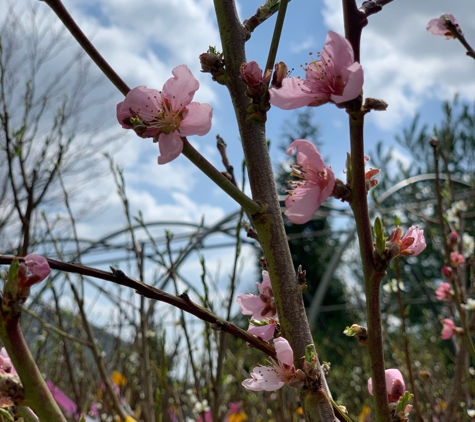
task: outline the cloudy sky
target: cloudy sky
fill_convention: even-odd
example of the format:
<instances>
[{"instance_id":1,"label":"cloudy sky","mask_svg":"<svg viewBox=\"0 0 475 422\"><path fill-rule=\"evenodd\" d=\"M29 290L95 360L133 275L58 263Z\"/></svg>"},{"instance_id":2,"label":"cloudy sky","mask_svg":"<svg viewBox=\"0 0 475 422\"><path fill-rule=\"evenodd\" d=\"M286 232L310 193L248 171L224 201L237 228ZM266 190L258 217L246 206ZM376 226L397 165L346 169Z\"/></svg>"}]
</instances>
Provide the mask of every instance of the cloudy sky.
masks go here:
<instances>
[{"instance_id":1,"label":"cloudy sky","mask_svg":"<svg viewBox=\"0 0 475 422\"><path fill-rule=\"evenodd\" d=\"M395 0L380 13L370 17L369 25L363 32L361 61L365 74L364 95L382 99L390 105L386 112L372 113L367 117L366 136L368 153L380 139L389 147L396 136L419 112L426 123L435 123L441 116L441 100L451 99L456 92L465 100L473 101L475 94L475 61L466 57L464 49L458 42L431 35L425 30L427 21L444 13L454 13L468 40L475 46L475 3L471 0ZM196 101L209 103L214 107L213 127L206 136L189 139L213 164L222 169L215 146L215 135L220 134L228 143L231 161L238 170L242 157L236 124L233 119L230 101L225 88L211 81L210 75L201 73L198 56L211 45L221 49L212 0L64 0L64 4L101 53L130 87L143 85L160 90L175 66L185 63L200 82L200 88L195 97ZM146 220L178 220L198 222L204 215L206 224L211 224L238 208L235 204L207 180L183 156L165 166L157 166L157 145L121 130L115 119L115 107L124 97L103 79L93 96L102 99L100 107L92 107L86 111L87 119L100 118L102 135L117 138L109 147L116 161L124 167L130 203L134 214L141 210ZM304 75L300 66L308 61L310 51L316 53L322 49L328 29L343 33L341 2L334 0L295 0L290 2L277 59L285 61L289 68L295 68L293 76ZM349 146L347 119L345 112L328 103L316 110L316 120L320 126L323 144L322 151L337 175L341 175ZM101 195L103 212L81 223L79 228L81 236L96 237L114 230L124 224L121 205L111 179L105 179L84 195ZM247 57L264 65L275 19L271 19L255 31L247 44ZM277 144L283 121L291 117L292 113L273 108L268 115L268 137ZM251 16L260 5L260 1L242 0L238 4L241 20ZM213 253L214 267L228 268L224 254ZM38 5L43 11L49 6L36 0L22 0L18 4ZM271 152L274 161L282 159L282 153L274 146ZM196 275L197 268L193 267L187 274ZM66 60L60 55L56 60Z\"/></svg>"}]
</instances>

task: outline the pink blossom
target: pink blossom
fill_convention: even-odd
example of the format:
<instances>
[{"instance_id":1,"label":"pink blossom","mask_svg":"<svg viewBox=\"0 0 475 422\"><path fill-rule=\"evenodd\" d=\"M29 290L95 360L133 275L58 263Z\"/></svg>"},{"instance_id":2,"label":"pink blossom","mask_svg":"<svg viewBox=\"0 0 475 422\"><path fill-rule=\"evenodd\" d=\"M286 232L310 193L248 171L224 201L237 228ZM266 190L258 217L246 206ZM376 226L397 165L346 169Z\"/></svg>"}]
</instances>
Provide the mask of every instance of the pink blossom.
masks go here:
<instances>
[{"instance_id":1,"label":"pink blossom","mask_svg":"<svg viewBox=\"0 0 475 422\"><path fill-rule=\"evenodd\" d=\"M22 283L22 287L28 287L40 282L44 280L51 273L50 267L46 258L40 255L32 253L25 257L25 264L27 268L31 274L26 277L26 283Z\"/></svg>"},{"instance_id":2,"label":"pink blossom","mask_svg":"<svg viewBox=\"0 0 475 422\"><path fill-rule=\"evenodd\" d=\"M293 170L291 175L298 177L300 180L288 182L292 188L285 201L286 209L285 214L292 223L303 224L311 219L319 207L332 193L335 183L335 178L332 168L326 166L320 154L313 143L307 140L303 139L293 141L286 151L289 156L297 151L297 164L292 166Z\"/></svg>"},{"instance_id":3,"label":"pink blossom","mask_svg":"<svg viewBox=\"0 0 475 422\"><path fill-rule=\"evenodd\" d=\"M331 101L338 104L354 99L361 93L364 79L362 66L354 60L353 50L350 43L343 36L329 30L322 53L319 53L320 60L313 60L306 69L306 79L294 78L283 78L282 87L270 89L271 98L270 103L278 107L287 110L307 106L318 106Z\"/></svg>"},{"instance_id":4,"label":"pink blossom","mask_svg":"<svg viewBox=\"0 0 475 422\"><path fill-rule=\"evenodd\" d=\"M51 393L53 397L60 407L64 409L66 416L71 417L77 414L78 409L77 404L73 401L61 390L51 381L47 380L46 384Z\"/></svg>"},{"instance_id":5,"label":"pink blossom","mask_svg":"<svg viewBox=\"0 0 475 422\"><path fill-rule=\"evenodd\" d=\"M242 384L245 388L254 391L274 391L279 389L289 382L295 374L295 368L293 364L293 352L287 340L281 337L274 340L274 344L278 361L271 360L271 366L257 366L250 373L251 377L243 381Z\"/></svg>"},{"instance_id":6,"label":"pink blossom","mask_svg":"<svg viewBox=\"0 0 475 422\"><path fill-rule=\"evenodd\" d=\"M182 137L193 135L205 135L211 129L212 109L211 105L192 102L194 94L199 89L199 84L186 65L180 65L172 70L174 76L165 83L162 91L140 86L133 89L128 93L125 99L117 105L117 119L124 129L134 129L137 134L143 138L153 137L158 142L160 153L157 164L165 164L178 157L182 151L183 147Z\"/></svg>"},{"instance_id":7,"label":"pink blossom","mask_svg":"<svg viewBox=\"0 0 475 422\"><path fill-rule=\"evenodd\" d=\"M415 256L419 254L426 248L426 244L423 231L416 226L411 226L402 238L394 240L392 240L393 236L392 236L390 241L394 241L399 244L400 250L401 255L411 256Z\"/></svg>"},{"instance_id":8,"label":"pink blossom","mask_svg":"<svg viewBox=\"0 0 475 422\"><path fill-rule=\"evenodd\" d=\"M457 28L459 31L459 27L456 20L452 14L444 14L438 18L430 20L427 25L426 29L434 35L443 36L447 39L454 38L453 34L449 31L445 25L445 19L449 19Z\"/></svg>"},{"instance_id":9,"label":"pink blossom","mask_svg":"<svg viewBox=\"0 0 475 422\"><path fill-rule=\"evenodd\" d=\"M252 325L251 323L247 331L254 336L260 338L264 341L268 341L272 339L274 336L277 323L276 321L271 319L268 324L262 325Z\"/></svg>"},{"instance_id":10,"label":"pink blossom","mask_svg":"<svg viewBox=\"0 0 475 422\"><path fill-rule=\"evenodd\" d=\"M397 402L401 396L403 396L405 392L405 385L403 377L401 373L398 369L392 369L385 370L385 375L386 387L388 394L388 398L389 402ZM373 395L372 377L368 381L368 390L371 395Z\"/></svg>"},{"instance_id":11,"label":"pink blossom","mask_svg":"<svg viewBox=\"0 0 475 422\"><path fill-rule=\"evenodd\" d=\"M445 318L443 328L441 334L441 339L445 340L450 339L455 332L456 328L455 324L451 319Z\"/></svg>"},{"instance_id":12,"label":"pink blossom","mask_svg":"<svg viewBox=\"0 0 475 422\"><path fill-rule=\"evenodd\" d=\"M451 297L453 293L450 283L444 282L442 282L439 287L440 288L436 290L436 294L437 300L441 301L447 299Z\"/></svg>"},{"instance_id":13,"label":"pink blossom","mask_svg":"<svg viewBox=\"0 0 475 422\"><path fill-rule=\"evenodd\" d=\"M13 365L8 353L4 347L0 350L0 374L4 375L6 374L17 375L17 372Z\"/></svg>"},{"instance_id":14,"label":"pink blossom","mask_svg":"<svg viewBox=\"0 0 475 422\"><path fill-rule=\"evenodd\" d=\"M252 315L251 318L259 321L268 317L274 317L277 312L275 306L274 297L270 280L269 275L267 271L262 271L262 275L263 279L262 283L256 283L260 294L258 296L251 294L245 294L239 295L236 299L241 308L242 315Z\"/></svg>"},{"instance_id":15,"label":"pink blossom","mask_svg":"<svg viewBox=\"0 0 475 422\"><path fill-rule=\"evenodd\" d=\"M450 260L453 266L458 266L464 263L465 261L465 259L463 255L458 253L459 252L453 252L451 253L450 254Z\"/></svg>"}]
</instances>

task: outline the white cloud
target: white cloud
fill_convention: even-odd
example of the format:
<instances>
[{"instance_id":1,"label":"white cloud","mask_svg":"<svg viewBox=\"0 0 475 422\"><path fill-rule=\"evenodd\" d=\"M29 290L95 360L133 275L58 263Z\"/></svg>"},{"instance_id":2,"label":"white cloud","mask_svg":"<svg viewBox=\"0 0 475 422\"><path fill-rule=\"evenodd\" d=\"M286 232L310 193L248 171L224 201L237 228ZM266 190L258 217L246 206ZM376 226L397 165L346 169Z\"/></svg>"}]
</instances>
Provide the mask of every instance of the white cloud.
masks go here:
<instances>
[{"instance_id":1,"label":"white cloud","mask_svg":"<svg viewBox=\"0 0 475 422\"><path fill-rule=\"evenodd\" d=\"M297 54L303 52L310 52L315 46L315 42L314 37L310 36L309 36L299 43L291 42L290 45L290 51L295 54Z\"/></svg>"}]
</instances>

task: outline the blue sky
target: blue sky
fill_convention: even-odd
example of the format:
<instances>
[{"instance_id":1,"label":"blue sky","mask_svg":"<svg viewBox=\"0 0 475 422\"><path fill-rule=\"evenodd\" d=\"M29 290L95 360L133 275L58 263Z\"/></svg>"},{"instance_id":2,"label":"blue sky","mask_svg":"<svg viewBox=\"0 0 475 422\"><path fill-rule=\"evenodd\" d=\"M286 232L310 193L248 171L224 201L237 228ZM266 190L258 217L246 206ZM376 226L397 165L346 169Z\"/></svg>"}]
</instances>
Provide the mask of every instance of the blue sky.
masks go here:
<instances>
[{"instance_id":1,"label":"blue sky","mask_svg":"<svg viewBox=\"0 0 475 422\"><path fill-rule=\"evenodd\" d=\"M471 0L434 0L428 1L396 0L371 18L363 33L361 61L365 74L364 95L379 98L389 103L388 111L368 114L366 129L367 153L381 139L387 147L394 145L394 137L411 122L416 113L420 113L424 122L432 125L441 117L441 101L459 93L463 100L473 101L475 94L475 62L465 56L464 48L455 41L433 36L425 30L428 20L448 12L455 14L468 40L475 44L475 3ZM220 134L228 143L230 159L238 171L243 157L229 97L225 88L211 81L210 75L201 73L198 56L211 45L221 48L211 0L64 0L64 4L98 49L130 87L141 85L159 89L170 76L173 67L186 63L201 83L194 100L211 104L214 109L213 127L206 136L189 139L217 168L223 169L215 146L215 135ZM158 166L156 160L158 153L156 143L138 138L132 131L124 132L115 121L115 107L124 97L103 79L91 96L101 99L101 105L86 110L85 120L100 120L102 130L95 136L111 136L117 139L108 146L117 162L124 166L130 203L135 214L140 209L146 220L181 220L198 222L204 214L206 223L210 224L238 207L202 175L183 156L165 166ZM293 75L304 75L300 66L309 60L308 52L320 52L329 29L343 33L341 0L292 0L289 5L277 59L295 69ZM346 113L328 103L315 111L315 119L321 130L322 152L337 175L341 176L349 145ZM105 179L84 193L84 198L100 198L103 211L79 222L79 231L82 236L96 237L122 227L125 222L121 205L111 179ZM265 64L275 17L256 29L246 46L248 59ZM290 118L292 113L272 108L268 115L267 137L275 141L271 152L274 163L284 158L277 146L283 120ZM238 1L239 14L243 20L252 15L261 3L253 0ZM222 265L224 274L229 266L226 254L215 251L210 261L215 269ZM48 11L46 4L33 0L21 0L18 5L39 5L41 10ZM199 266L192 264L187 274L195 276ZM91 136L89 129L85 127L77 136ZM63 62L69 53L56 59Z\"/></svg>"}]
</instances>

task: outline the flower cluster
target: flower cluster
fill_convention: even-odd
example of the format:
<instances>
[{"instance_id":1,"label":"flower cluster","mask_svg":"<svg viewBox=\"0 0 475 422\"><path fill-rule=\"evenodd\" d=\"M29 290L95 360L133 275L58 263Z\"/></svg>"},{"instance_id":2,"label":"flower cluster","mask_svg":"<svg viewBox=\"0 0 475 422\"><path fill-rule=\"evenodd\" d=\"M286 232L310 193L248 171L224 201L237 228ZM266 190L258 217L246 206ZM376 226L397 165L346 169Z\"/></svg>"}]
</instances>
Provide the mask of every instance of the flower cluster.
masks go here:
<instances>
[{"instance_id":1,"label":"flower cluster","mask_svg":"<svg viewBox=\"0 0 475 422\"><path fill-rule=\"evenodd\" d=\"M278 361L271 360L270 365L268 366L256 366L250 373L251 377L243 381L242 385L246 388L253 391L274 391L281 388L296 376L296 370L293 363L293 352L287 340L281 337L274 339L274 344Z\"/></svg>"},{"instance_id":2,"label":"flower cluster","mask_svg":"<svg viewBox=\"0 0 475 422\"><path fill-rule=\"evenodd\" d=\"M168 80L161 91L150 89L145 86L139 86L131 90L123 101L117 105L117 119L124 129L134 129L138 136L145 138L153 137L158 144L160 152L158 159L158 164L165 164L177 158L183 150L183 144L181 137L193 135L205 135L211 129L212 109L211 105L192 102L194 94L199 89L199 83L186 65L180 65L172 70L173 77Z\"/></svg>"},{"instance_id":3,"label":"flower cluster","mask_svg":"<svg viewBox=\"0 0 475 422\"><path fill-rule=\"evenodd\" d=\"M277 361L270 359L270 366L257 366L250 373L250 377L242 382L242 385L249 390L258 391L273 391L278 389L287 384L296 377L297 372L293 364L293 352L290 345L286 339L282 337L274 338L278 325L278 317L275 305L273 292L268 272L262 270L262 275L263 279L262 283L256 283L260 295L248 294L243 294L238 296L236 300L241 308L241 312L245 315L251 315L250 326L248 332L264 341L269 341L273 339L273 342L276 352Z\"/></svg>"}]
</instances>

